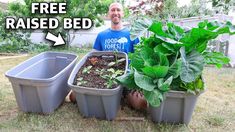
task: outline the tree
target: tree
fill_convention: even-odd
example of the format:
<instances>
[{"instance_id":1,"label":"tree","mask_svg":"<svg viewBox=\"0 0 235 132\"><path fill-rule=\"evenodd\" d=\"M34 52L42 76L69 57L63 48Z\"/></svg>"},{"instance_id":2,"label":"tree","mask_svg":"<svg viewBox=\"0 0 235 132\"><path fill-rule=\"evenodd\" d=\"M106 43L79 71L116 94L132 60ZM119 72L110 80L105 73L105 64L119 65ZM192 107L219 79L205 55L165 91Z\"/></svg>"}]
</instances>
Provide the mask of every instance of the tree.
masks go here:
<instances>
[{"instance_id":1,"label":"tree","mask_svg":"<svg viewBox=\"0 0 235 132\"><path fill-rule=\"evenodd\" d=\"M235 1L233 0L212 0L212 7L214 7L215 8L217 12L228 14L228 13L231 8L231 7L235 7Z\"/></svg>"},{"instance_id":2,"label":"tree","mask_svg":"<svg viewBox=\"0 0 235 132\"><path fill-rule=\"evenodd\" d=\"M60 27L55 30L46 30L44 31L49 31L55 33L53 34L57 34L58 32L62 33L62 36L66 37L66 39L68 46L71 44L75 37L76 36L74 36L70 38L69 35L69 30L64 30L61 25L63 24L61 20L66 17L66 18L85 17L92 19L95 26L100 26L103 22L102 15L106 13L108 9L109 4L113 1L111 0L102 0L102 3L101 0L54 0L54 2L65 2L67 3L67 7L66 14L51 15L43 14L45 15L39 14L32 14L30 8L31 10L31 3L36 2L42 2L42 0L24 0L24 4L17 2L10 3L9 8L9 12L12 16L21 17L56 17L60 22ZM29 32L31 31L26 31ZM74 32L76 31L71 31Z\"/></svg>"}]
</instances>

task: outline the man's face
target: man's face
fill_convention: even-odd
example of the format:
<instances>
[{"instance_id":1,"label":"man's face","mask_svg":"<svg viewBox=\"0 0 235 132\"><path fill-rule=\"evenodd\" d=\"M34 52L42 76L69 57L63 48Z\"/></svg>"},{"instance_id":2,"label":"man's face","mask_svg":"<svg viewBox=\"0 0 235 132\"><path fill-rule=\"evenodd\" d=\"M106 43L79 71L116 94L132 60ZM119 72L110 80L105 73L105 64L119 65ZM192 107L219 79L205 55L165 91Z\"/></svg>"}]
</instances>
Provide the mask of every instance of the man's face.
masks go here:
<instances>
[{"instance_id":1,"label":"man's face","mask_svg":"<svg viewBox=\"0 0 235 132\"><path fill-rule=\"evenodd\" d=\"M111 5L111 7L109 9L109 16L113 24L115 24L115 25L120 23L121 21L122 16L123 18L123 13L122 6L118 4L113 4L115 5Z\"/></svg>"}]
</instances>

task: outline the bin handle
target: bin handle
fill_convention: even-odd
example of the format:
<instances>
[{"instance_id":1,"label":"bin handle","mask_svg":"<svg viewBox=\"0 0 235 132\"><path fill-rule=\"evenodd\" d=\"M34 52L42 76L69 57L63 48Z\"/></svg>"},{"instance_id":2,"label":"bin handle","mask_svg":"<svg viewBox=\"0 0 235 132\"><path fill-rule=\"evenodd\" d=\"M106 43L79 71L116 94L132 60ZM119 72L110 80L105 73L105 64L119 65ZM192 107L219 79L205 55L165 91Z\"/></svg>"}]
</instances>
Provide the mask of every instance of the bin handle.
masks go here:
<instances>
[{"instance_id":1,"label":"bin handle","mask_svg":"<svg viewBox=\"0 0 235 132\"><path fill-rule=\"evenodd\" d=\"M68 59L68 57L60 56L56 56L56 58L61 59Z\"/></svg>"}]
</instances>

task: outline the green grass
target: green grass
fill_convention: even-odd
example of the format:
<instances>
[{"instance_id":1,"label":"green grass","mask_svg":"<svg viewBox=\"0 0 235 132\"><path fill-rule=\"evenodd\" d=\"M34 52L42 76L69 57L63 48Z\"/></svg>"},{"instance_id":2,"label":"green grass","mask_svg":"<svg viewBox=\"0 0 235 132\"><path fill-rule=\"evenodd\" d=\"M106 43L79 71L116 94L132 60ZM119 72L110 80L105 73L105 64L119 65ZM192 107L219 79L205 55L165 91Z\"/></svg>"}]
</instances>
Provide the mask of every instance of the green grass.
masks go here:
<instances>
[{"instance_id":1,"label":"green grass","mask_svg":"<svg viewBox=\"0 0 235 132\"><path fill-rule=\"evenodd\" d=\"M209 116L207 119L207 121L210 125L215 126L222 126L224 123L225 119L222 117L218 115L212 115L214 116Z\"/></svg>"},{"instance_id":2,"label":"green grass","mask_svg":"<svg viewBox=\"0 0 235 132\"><path fill-rule=\"evenodd\" d=\"M187 127L185 124L176 125L159 123L153 123L147 113L133 110L126 106L118 112L117 118L124 117L144 117L144 121L120 121L116 120L112 121L99 120L94 118L83 118L79 112L77 105L67 102L65 102L57 109L52 114L48 115L21 112L18 108L16 102L11 84L4 75L6 71L32 56L32 55L24 57L7 59L0 59L0 109L0 131L85 131L90 132L94 131L107 132L111 132L115 131L120 132L132 131L139 132L149 132L153 131L160 132L172 132L205 131L209 132L220 131L218 132L224 131L226 132L235 130L235 82L235 69L227 68L218 69L211 67L207 67L203 73L206 84L206 91L199 98L190 123ZM84 51L77 52L80 58L88 51Z\"/></svg>"}]
</instances>

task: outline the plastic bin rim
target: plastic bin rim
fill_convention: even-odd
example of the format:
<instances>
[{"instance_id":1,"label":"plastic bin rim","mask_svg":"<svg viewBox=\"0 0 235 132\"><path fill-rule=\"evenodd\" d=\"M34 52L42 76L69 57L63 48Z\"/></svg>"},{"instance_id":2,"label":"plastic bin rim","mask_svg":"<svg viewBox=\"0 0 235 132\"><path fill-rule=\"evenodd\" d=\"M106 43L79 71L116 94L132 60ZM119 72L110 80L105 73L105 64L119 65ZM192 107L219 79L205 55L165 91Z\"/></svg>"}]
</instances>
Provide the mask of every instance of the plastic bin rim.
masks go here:
<instances>
[{"instance_id":1,"label":"plastic bin rim","mask_svg":"<svg viewBox=\"0 0 235 132\"><path fill-rule=\"evenodd\" d=\"M65 69L67 69L72 66L74 62L75 63L78 57L76 54L63 52L47 51L45 52L43 52L30 58L27 60L22 62L16 66L12 68L5 73L5 76L17 79L26 80L37 82L50 82L54 80L60 76L60 74L61 74L67 70ZM61 53L75 56L74 60L62 70L52 77L43 79L37 78L28 78L16 77L9 75L9 72L14 69L18 66L29 61L34 57L37 57L41 55L42 54L46 54L48 53L56 53L61 54Z\"/></svg>"},{"instance_id":2,"label":"plastic bin rim","mask_svg":"<svg viewBox=\"0 0 235 132\"><path fill-rule=\"evenodd\" d=\"M100 91L116 91L120 89L121 85L119 85L116 87L111 89L107 88L103 89L95 87L96 88L88 87L80 86L68 83L68 84L72 89L76 90L81 89L86 90L90 90L97 91L95 90Z\"/></svg>"}]
</instances>

